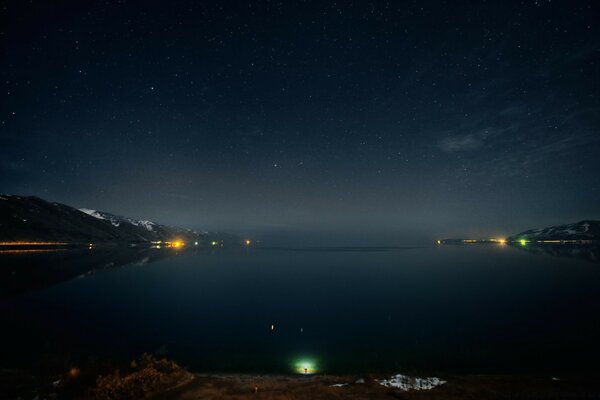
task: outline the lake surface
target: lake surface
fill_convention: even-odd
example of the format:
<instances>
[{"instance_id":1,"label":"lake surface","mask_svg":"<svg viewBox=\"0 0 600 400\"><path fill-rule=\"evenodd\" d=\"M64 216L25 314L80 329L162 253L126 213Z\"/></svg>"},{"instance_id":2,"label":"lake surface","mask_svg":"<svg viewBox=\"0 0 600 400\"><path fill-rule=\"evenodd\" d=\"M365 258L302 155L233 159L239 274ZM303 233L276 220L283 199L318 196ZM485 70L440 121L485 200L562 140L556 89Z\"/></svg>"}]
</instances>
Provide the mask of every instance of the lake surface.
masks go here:
<instances>
[{"instance_id":1,"label":"lake surface","mask_svg":"<svg viewBox=\"0 0 600 400\"><path fill-rule=\"evenodd\" d=\"M206 250L176 252L171 249L153 249L129 251L75 250L44 254L0 254L1 276L0 321L1 367L30 366L52 357L81 364L108 357L130 359L144 352L164 354L195 371L268 372L290 372L297 360L310 360L317 371L329 373L402 371L457 372L518 372L596 370L600 352L600 264L587 260L530 252L508 246L489 245L406 248L329 248Z\"/></svg>"}]
</instances>

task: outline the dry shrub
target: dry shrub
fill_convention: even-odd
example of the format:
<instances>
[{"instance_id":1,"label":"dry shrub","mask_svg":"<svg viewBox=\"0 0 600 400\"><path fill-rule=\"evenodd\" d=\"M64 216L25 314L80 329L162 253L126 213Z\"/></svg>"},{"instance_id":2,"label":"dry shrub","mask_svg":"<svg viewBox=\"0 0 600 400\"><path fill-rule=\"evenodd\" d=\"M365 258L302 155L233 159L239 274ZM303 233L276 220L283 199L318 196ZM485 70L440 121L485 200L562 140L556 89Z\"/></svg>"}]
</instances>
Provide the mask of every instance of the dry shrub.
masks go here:
<instances>
[{"instance_id":1,"label":"dry shrub","mask_svg":"<svg viewBox=\"0 0 600 400\"><path fill-rule=\"evenodd\" d=\"M175 363L164 359L157 360L150 355L144 354L139 361L133 361L131 364L131 370L123 374L118 370L112 374L104 376L98 376L95 387L90 390L90 397L95 400L117 400L140 399L158 391L165 390L187 380L192 375Z\"/></svg>"}]
</instances>

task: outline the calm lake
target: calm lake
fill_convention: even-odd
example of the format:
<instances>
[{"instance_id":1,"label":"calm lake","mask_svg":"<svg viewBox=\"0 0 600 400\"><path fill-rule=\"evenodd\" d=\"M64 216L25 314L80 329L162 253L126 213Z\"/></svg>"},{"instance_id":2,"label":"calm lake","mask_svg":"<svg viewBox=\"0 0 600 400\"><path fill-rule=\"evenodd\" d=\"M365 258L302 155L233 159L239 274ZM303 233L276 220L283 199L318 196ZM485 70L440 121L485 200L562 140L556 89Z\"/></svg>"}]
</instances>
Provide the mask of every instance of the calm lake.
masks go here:
<instances>
[{"instance_id":1,"label":"calm lake","mask_svg":"<svg viewBox=\"0 0 600 400\"><path fill-rule=\"evenodd\" d=\"M193 250L154 249L117 251L89 250L69 250L53 253L0 254L0 344L2 348L1 367L30 366L52 357L82 364L107 357L130 359L144 352L164 354L197 372L290 372L298 360L309 360L316 371L329 373L403 371L456 372L559 372L597 369L600 350L600 263L578 258L559 256L502 245L472 245L405 248L297 248Z\"/></svg>"}]
</instances>

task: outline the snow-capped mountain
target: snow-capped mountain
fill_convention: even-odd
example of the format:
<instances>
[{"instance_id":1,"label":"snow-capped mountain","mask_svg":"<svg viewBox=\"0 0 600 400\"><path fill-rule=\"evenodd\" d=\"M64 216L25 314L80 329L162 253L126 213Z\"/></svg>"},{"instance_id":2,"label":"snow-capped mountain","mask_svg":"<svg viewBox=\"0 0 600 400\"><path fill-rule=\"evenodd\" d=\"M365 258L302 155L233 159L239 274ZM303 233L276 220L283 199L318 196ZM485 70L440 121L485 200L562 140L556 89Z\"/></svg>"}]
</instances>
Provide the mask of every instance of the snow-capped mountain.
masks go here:
<instances>
[{"instance_id":1,"label":"snow-capped mountain","mask_svg":"<svg viewBox=\"0 0 600 400\"><path fill-rule=\"evenodd\" d=\"M525 240L529 241L544 240L600 240L600 221L589 220L586 220L575 223L544 228L528 230L512 236L507 239L510 241L514 241Z\"/></svg>"},{"instance_id":2,"label":"snow-capped mountain","mask_svg":"<svg viewBox=\"0 0 600 400\"><path fill-rule=\"evenodd\" d=\"M139 226L143 227L149 231L154 231L154 228L157 224L151 221L145 220L137 220L100 211L84 208L80 208L79 210L89 215L98 219L105 220L109 221L113 226L118 227L122 224L130 224L134 226Z\"/></svg>"},{"instance_id":3,"label":"snow-capped mountain","mask_svg":"<svg viewBox=\"0 0 600 400\"><path fill-rule=\"evenodd\" d=\"M137 220L91 209L78 209L59 203L52 203L33 196L29 197L0 194L0 241L50 241L72 243L125 243L180 240L192 242L203 242L206 234L187 229L168 226L145 220Z\"/></svg>"}]
</instances>

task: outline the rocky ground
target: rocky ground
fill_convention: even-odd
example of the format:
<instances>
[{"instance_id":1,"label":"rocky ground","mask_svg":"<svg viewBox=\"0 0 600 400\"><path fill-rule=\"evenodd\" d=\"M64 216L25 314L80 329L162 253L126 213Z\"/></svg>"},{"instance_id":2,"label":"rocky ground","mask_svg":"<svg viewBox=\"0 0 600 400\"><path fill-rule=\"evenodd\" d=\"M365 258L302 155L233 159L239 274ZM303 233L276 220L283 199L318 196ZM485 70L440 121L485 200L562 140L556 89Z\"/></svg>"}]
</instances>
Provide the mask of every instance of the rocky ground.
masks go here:
<instances>
[{"instance_id":1,"label":"rocky ground","mask_svg":"<svg viewBox=\"0 0 600 400\"><path fill-rule=\"evenodd\" d=\"M600 399L600 372L554 376L548 375L445 375L434 378L423 376L418 378L401 375L319 375L201 374L192 374L172 362L145 355L128 365L117 368L97 368L86 371L74 368L50 379L40 379L37 374L14 370L0 370L0 399L42 400L47 399L110 400L129 400L146 398L158 400L230 399L234 400L255 399L283 400L306 399L310 400L331 399L361 399L500 400L508 399L539 400L551 399L555 400Z\"/></svg>"},{"instance_id":2,"label":"rocky ground","mask_svg":"<svg viewBox=\"0 0 600 400\"><path fill-rule=\"evenodd\" d=\"M247 375L203 375L196 375L192 381L178 388L164 392L154 397L159 400L226 399L259 399L281 400L304 399L316 400L323 399L427 399L436 400L459 399L463 400L500 399L600 399L600 374L596 375L559 377L543 376L474 375L444 377L446 383L429 390L410 390L406 391L396 388L381 386L380 381L386 377L366 376L307 376Z\"/></svg>"}]
</instances>

